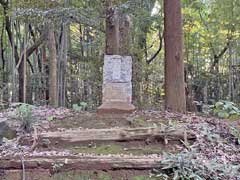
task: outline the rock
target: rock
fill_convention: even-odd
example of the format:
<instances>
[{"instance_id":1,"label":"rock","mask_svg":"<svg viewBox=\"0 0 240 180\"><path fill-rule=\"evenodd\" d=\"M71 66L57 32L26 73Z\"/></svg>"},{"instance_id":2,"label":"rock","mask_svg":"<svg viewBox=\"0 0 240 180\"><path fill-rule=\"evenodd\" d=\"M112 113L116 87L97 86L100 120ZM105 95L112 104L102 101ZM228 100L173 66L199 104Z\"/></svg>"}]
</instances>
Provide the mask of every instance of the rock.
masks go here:
<instances>
[{"instance_id":1,"label":"rock","mask_svg":"<svg viewBox=\"0 0 240 180\"><path fill-rule=\"evenodd\" d=\"M12 139L16 137L16 130L13 129L8 126L7 121L3 120L0 120L0 145L2 145L3 136L4 137L8 139Z\"/></svg>"}]
</instances>

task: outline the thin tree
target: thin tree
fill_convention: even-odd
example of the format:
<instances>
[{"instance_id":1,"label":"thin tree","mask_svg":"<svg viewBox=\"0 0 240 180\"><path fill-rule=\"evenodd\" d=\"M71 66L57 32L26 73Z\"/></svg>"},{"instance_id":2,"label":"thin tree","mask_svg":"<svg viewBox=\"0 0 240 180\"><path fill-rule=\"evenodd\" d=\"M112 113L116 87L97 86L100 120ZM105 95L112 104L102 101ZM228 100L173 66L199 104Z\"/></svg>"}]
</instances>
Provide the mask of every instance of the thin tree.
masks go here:
<instances>
[{"instance_id":1,"label":"thin tree","mask_svg":"<svg viewBox=\"0 0 240 180\"><path fill-rule=\"evenodd\" d=\"M48 37L49 55L50 72L49 81L49 104L52 106L57 107L58 105L58 97L57 80L57 56L56 43L54 31L54 24L51 22L49 22L49 32Z\"/></svg>"},{"instance_id":2,"label":"thin tree","mask_svg":"<svg viewBox=\"0 0 240 180\"><path fill-rule=\"evenodd\" d=\"M186 112L186 100L185 91L184 74L183 51L183 36L182 25L181 4L181 0L164 0L164 26L165 30L164 34L165 50L165 108L173 111L180 112Z\"/></svg>"}]
</instances>

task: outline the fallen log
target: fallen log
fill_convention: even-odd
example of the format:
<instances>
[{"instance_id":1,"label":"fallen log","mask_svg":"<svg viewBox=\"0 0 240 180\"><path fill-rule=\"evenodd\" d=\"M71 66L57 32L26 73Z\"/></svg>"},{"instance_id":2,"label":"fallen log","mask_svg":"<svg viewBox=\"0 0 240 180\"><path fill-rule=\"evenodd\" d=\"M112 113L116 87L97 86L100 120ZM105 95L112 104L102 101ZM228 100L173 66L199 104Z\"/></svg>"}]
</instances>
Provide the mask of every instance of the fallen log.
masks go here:
<instances>
[{"instance_id":1,"label":"fallen log","mask_svg":"<svg viewBox=\"0 0 240 180\"><path fill-rule=\"evenodd\" d=\"M110 155L112 156L86 156L78 157L74 156L50 157L25 157L24 160L8 159L0 158L0 170L17 170L22 169L23 163L26 170L35 169L46 169L54 171L58 171L79 170L149 170L154 168L158 168L162 167L161 161L161 157L151 157L132 156L134 157L128 156L120 156L114 155L116 156Z\"/></svg>"},{"instance_id":2,"label":"fallen log","mask_svg":"<svg viewBox=\"0 0 240 180\"><path fill-rule=\"evenodd\" d=\"M103 129L77 129L61 131L51 132L44 132L39 135L39 139L48 139L52 142L50 143L57 142L62 142L62 141L71 143L82 142L87 142L92 141L90 142L99 141L133 141L153 139L172 140L182 140L184 141L194 139L196 138L195 135L183 129L166 129L162 130L161 128L149 127L147 128L125 128Z\"/></svg>"}]
</instances>

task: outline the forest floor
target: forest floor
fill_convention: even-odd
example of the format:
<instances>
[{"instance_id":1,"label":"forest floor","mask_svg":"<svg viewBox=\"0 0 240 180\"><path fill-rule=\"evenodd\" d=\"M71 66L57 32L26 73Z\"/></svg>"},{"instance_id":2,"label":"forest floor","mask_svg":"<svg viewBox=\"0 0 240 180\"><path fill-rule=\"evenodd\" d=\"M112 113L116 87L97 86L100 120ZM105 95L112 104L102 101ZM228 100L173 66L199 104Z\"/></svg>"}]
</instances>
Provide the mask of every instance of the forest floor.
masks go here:
<instances>
[{"instance_id":1,"label":"forest floor","mask_svg":"<svg viewBox=\"0 0 240 180\"><path fill-rule=\"evenodd\" d=\"M13 180L11 179L44 180L78 180L96 179L105 180L116 179L123 180L128 179L132 180L159 179L170 179L185 171L192 174L192 177L200 176L204 178L218 176L224 179L239 179L240 149L240 120L233 121L204 116L197 116L194 114L180 114L163 111L136 111L131 114L108 114L102 115L92 112L81 111L77 112L69 109L44 107L33 107L31 114L27 115L25 120L19 114L18 108L16 106L0 111L0 123L6 123L9 130L4 130L0 128L0 134L3 138L0 148L0 179ZM20 127L24 122L24 128L32 130L28 133L24 132ZM15 130L18 130L17 135Z\"/></svg>"}]
</instances>

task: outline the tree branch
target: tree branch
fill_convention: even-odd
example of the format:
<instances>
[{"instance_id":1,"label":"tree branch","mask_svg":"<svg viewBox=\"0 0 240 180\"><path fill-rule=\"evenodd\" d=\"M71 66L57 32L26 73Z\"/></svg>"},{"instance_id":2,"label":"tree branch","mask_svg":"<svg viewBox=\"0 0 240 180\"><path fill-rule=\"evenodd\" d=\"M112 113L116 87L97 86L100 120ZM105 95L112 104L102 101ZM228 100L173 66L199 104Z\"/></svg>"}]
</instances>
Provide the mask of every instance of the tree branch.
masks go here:
<instances>
[{"instance_id":1,"label":"tree branch","mask_svg":"<svg viewBox=\"0 0 240 180\"><path fill-rule=\"evenodd\" d=\"M29 61L28 57L32 55L31 54L46 40L46 33L42 33L41 37L30 47L26 49L26 57L29 64L31 68L31 69L33 73L33 68L30 61ZM18 69L23 59L24 55L24 53L25 49L24 49L21 54L21 56L19 61L16 67L16 69Z\"/></svg>"},{"instance_id":2,"label":"tree branch","mask_svg":"<svg viewBox=\"0 0 240 180\"><path fill-rule=\"evenodd\" d=\"M155 59L162 49L162 44L163 40L162 36L163 37L160 33L159 31L159 40L160 40L159 44L160 42L159 47L158 49L155 53L151 58L146 60L146 63L149 64Z\"/></svg>"},{"instance_id":3,"label":"tree branch","mask_svg":"<svg viewBox=\"0 0 240 180\"><path fill-rule=\"evenodd\" d=\"M232 39L232 31L233 31L231 28L230 32L231 32L230 36L228 33L228 36L226 44L222 50L221 50L219 54L217 54L216 50L215 50L213 45L212 42L209 42L209 44L213 53L214 60L211 66L210 71L214 71L213 70L218 63L220 58L225 54L229 47L230 43ZM207 24L204 20L204 17L203 19L200 9L199 12L200 18L208 33L210 33L210 32L209 28Z\"/></svg>"},{"instance_id":4,"label":"tree branch","mask_svg":"<svg viewBox=\"0 0 240 180\"><path fill-rule=\"evenodd\" d=\"M230 40L228 40L226 44L226 45L218 55L215 54L214 56L214 60L212 65L211 68L212 70L216 65L217 64L218 64L220 58L225 54L228 49L230 44Z\"/></svg>"}]
</instances>

